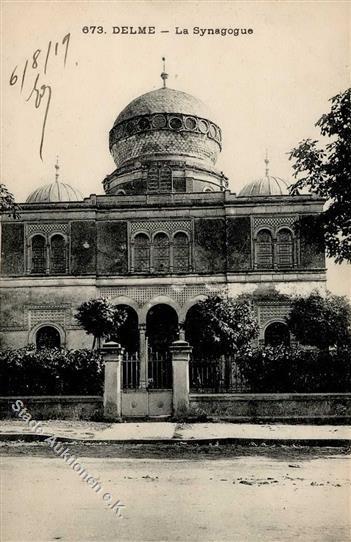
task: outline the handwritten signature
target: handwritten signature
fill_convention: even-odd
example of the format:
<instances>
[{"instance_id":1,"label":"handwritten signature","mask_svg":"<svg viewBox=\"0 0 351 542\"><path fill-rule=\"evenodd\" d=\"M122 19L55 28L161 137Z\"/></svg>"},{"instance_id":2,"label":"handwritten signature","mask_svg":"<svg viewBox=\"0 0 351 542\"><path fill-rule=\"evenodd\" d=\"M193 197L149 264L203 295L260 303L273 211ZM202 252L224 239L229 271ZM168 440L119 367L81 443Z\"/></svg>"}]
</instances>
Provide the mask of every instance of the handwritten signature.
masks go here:
<instances>
[{"instance_id":1,"label":"handwritten signature","mask_svg":"<svg viewBox=\"0 0 351 542\"><path fill-rule=\"evenodd\" d=\"M47 72L50 56L59 57L63 56L63 67L65 69L70 41L70 32L64 36L61 42L54 43L50 40L48 44L44 62L44 50L40 49L36 49L31 58L26 60L21 75L17 75L18 66L17 64L10 76L9 85L15 87L20 80L20 93L22 93L28 77L33 73L34 79L29 95L24 101L28 102L33 98L32 103L34 103L36 109L39 109L43 102L44 111L39 151L39 156L43 161L43 151L47 121L52 97L52 86L45 83L41 84L41 80Z\"/></svg>"}]
</instances>

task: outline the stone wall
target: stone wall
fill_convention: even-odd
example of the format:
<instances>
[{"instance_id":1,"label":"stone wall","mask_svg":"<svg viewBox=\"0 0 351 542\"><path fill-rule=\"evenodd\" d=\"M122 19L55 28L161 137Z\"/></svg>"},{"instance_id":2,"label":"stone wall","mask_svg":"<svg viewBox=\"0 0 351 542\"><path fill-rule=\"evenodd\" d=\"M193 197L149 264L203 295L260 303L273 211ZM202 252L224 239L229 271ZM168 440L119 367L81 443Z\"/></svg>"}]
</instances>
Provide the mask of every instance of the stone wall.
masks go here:
<instances>
[{"instance_id":1,"label":"stone wall","mask_svg":"<svg viewBox=\"0 0 351 542\"><path fill-rule=\"evenodd\" d=\"M119 221L102 221L97 223L97 273L100 274L110 275L117 274L126 274L128 271L128 250L127 227L127 222Z\"/></svg>"},{"instance_id":2,"label":"stone wall","mask_svg":"<svg viewBox=\"0 0 351 542\"><path fill-rule=\"evenodd\" d=\"M194 229L194 270L198 273L223 273L226 269L226 247L225 220L220 218L214 219L199 219L195 220Z\"/></svg>"},{"instance_id":3,"label":"stone wall","mask_svg":"<svg viewBox=\"0 0 351 542\"><path fill-rule=\"evenodd\" d=\"M339 424L351 422L351 393L341 393L339 394L190 394L190 404L193 411L200 415L206 415L212 418L242 422L252 422L256 421L265 422L297 422L330 423L334 422Z\"/></svg>"},{"instance_id":4,"label":"stone wall","mask_svg":"<svg viewBox=\"0 0 351 542\"><path fill-rule=\"evenodd\" d=\"M47 419L91 420L97 419L101 421L103 413L103 402L102 397L96 396L30 396L26 397L0 397L0 419L18 419L18 416L13 411L11 407L12 403L19 399L23 402L34 420Z\"/></svg>"},{"instance_id":5,"label":"stone wall","mask_svg":"<svg viewBox=\"0 0 351 542\"><path fill-rule=\"evenodd\" d=\"M319 215L306 215L299 218L298 233L300 237L300 263L302 268L321 268L325 267L325 251L323 231Z\"/></svg>"},{"instance_id":6,"label":"stone wall","mask_svg":"<svg viewBox=\"0 0 351 542\"><path fill-rule=\"evenodd\" d=\"M242 217L228 218L226 222L227 236L227 265L228 271L232 271L232 272L250 269L252 265L251 260L251 222L249 216L244 216Z\"/></svg>"},{"instance_id":7,"label":"stone wall","mask_svg":"<svg viewBox=\"0 0 351 542\"><path fill-rule=\"evenodd\" d=\"M96 223L92 220L87 220L85 221L75 221L71 223L71 273L74 275L96 274Z\"/></svg>"},{"instance_id":8,"label":"stone wall","mask_svg":"<svg viewBox=\"0 0 351 542\"><path fill-rule=\"evenodd\" d=\"M1 242L1 273L4 275L24 275L24 224L22 223L9 222L9 223L2 223Z\"/></svg>"}]
</instances>

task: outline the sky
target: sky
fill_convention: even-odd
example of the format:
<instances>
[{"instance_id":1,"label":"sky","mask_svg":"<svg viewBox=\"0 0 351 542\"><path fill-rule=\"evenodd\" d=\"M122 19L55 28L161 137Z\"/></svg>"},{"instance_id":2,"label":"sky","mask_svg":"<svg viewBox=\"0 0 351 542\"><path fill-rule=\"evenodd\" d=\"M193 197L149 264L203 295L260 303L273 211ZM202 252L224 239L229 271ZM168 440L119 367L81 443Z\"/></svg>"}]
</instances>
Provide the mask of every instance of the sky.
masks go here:
<instances>
[{"instance_id":1,"label":"sky","mask_svg":"<svg viewBox=\"0 0 351 542\"><path fill-rule=\"evenodd\" d=\"M131 2L28 1L2 3L2 29L1 178L19 201L24 201L32 190L55 179L54 163L59 155L60 179L77 187L84 195L103 193L102 181L115 167L108 148L108 133L120 111L135 97L161 86L162 56L167 58L168 86L197 96L213 110L213 119L222 127L223 147L217 166L229 179L230 190L237 193L245 183L264 175L266 148L270 159L270 173L292 182L292 166L287 155L303 138L320 136L315 124L319 117L329 109L329 98L350 86L350 2L263 2L196 2L162 1ZM336 266L329 262L329 288L337 293L350 294L350 266ZM193 27L253 29L251 33L237 35L194 35ZM113 33L113 27L155 27L155 33L146 35ZM92 28L102 26L101 34Z\"/></svg>"}]
</instances>

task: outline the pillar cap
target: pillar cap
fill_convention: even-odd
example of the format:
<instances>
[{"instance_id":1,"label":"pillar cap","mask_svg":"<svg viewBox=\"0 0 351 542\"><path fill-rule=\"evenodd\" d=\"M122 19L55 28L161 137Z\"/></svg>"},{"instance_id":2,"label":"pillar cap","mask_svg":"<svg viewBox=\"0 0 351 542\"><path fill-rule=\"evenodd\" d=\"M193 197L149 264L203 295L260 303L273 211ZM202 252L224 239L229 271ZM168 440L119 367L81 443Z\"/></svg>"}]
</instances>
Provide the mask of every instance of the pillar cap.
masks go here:
<instances>
[{"instance_id":1,"label":"pillar cap","mask_svg":"<svg viewBox=\"0 0 351 542\"><path fill-rule=\"evenodd\" d=\"M192 350L193 349L187 341L183 340L177 340L173 342L169 348L171 352L176 351L180 351L189 352L189 354Z\"/></svg>"},{"instance_id":2,"label":"pillar cap","mask_svg":"<svg viewBox=\"0 0 351 542\"><path fill-rule=\"evenodd\" d=\"M108 341L104 343L101 349L103 351L108 351L117 350L124 351L124 349L125 348L121 347L120 343L118 343L114 341Z\"/></svg>"}]
</instances>

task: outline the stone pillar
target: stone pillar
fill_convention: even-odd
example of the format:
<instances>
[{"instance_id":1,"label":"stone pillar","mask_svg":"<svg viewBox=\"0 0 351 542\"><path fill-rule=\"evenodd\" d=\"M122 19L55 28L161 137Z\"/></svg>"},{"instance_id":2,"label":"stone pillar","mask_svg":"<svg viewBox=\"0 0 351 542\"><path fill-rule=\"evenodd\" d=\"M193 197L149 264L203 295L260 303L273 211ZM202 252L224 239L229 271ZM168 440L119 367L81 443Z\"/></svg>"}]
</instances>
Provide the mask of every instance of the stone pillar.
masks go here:
<instances>
[{"instance_id":1,"label":"stone pillar","mask_svg":"<svg viewBox=\"0 0 351 542\"><path fill-rule=\"evenodd\" d=\"M189 365L190 355L192 351L192 348L189 343L183 340L177 340L179 341L174 341L170 347L170 351L172 356L173 388L173 416L181 416L186 414L189 408Z\"/></svg>"},{"instance_id":2,"label":"stone pillar","mask_svg":"<svg viewBox=\"0 0 351 542\"><path fill-rule=\"evenodd\" d=\"M140 389L146 389L148 384L148 351L146 333L146 324L139 324L139 347L140 369Z\"/></svg>"},{"instance_id":3,"label":"stone pillar","mask_svg":"<svg viewBox=\"0 0 351 542\"><path fill-rule=\"evenodd\" d=\"M179 340L185 341L185 322L180 322L178 327L179 331Z\"/></svg>"},{"instance_id":4,"label":"stone pillar","mask_svg":"<svg viewBox=\"0 0 351 542\"><path fill-rule=\"evenodd\" d=\"M102 347L101 352L105 363L104 392L103 402L104 406L104 417L112 421L120 421L122 412L121 407L122 369L123 354L124 350L120 344L113 341L108 341Z\"/></svg>"}]
</instances>

